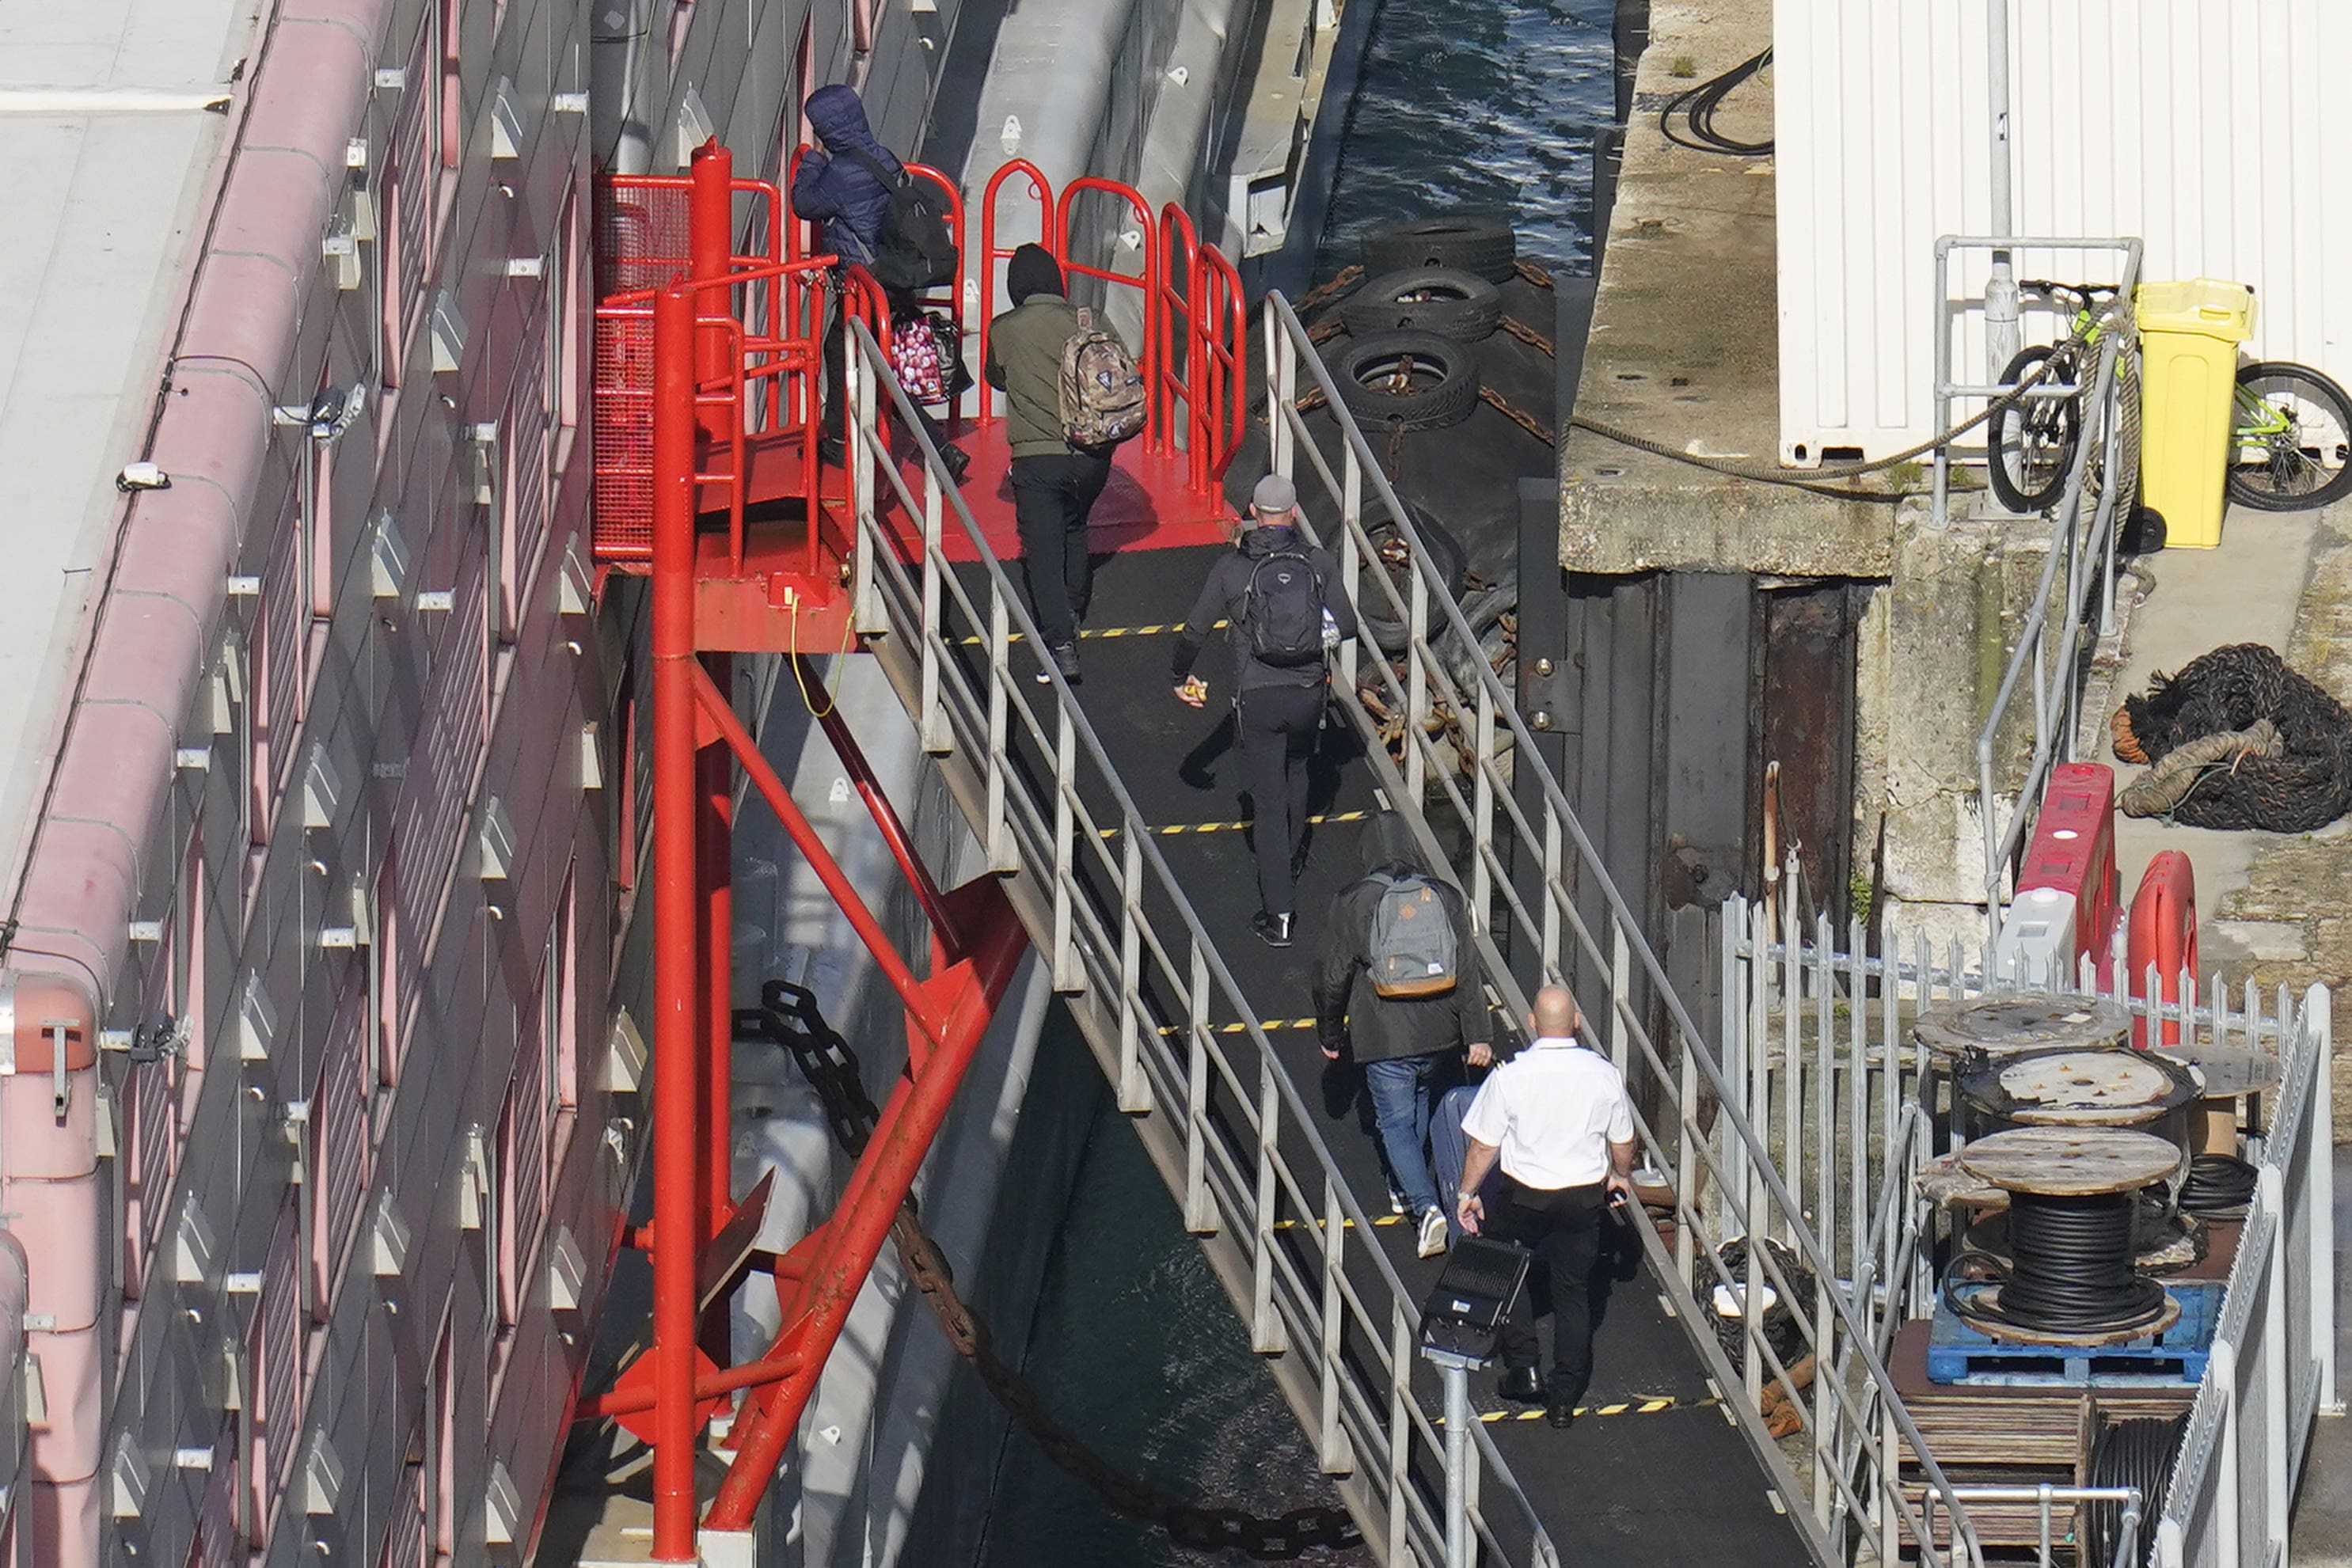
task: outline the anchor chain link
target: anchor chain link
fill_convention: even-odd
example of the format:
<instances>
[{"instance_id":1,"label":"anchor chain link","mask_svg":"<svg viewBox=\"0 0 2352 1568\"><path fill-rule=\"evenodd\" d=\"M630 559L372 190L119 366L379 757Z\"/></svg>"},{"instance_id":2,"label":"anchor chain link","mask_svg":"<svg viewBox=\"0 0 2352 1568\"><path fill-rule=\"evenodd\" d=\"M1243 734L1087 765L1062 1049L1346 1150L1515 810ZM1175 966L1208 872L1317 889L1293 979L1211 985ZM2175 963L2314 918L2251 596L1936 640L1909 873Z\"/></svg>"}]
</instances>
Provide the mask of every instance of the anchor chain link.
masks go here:
<instances>
[{"instance_id":1,"label":"anchor chain link","mask_svg":"<svg viewBox=\"0 0 2352 1568\"><path fill-rule=\"evenodd\" d=\"M996 1351L990 1330L956 1291L950 1266L922 1224L911 1195L895 1216L890 1233L910 1282L929 1303L950 1343L995 1398L1055 1464L1095 1491L1112 1511L1159 1527L1181 1545L1201 1550L1235 1550L1261 1560L1292 1559L1316 1548L1345 1549L1361 1544L1360 1531L1343 1507L1305 1506L1276 1515L1187 1500L1118 1469L1056 1420L1027 1377ZM761 1039L787 1051L822 1103L835 1141L854 1157L862 1154L878 1121L879 1111L865 1086L848 1043L823 1018L813 991L790 982L772 980L763 985L760 1008L736 1009L733 1021L737 1037Z\"/></svg>"}]
</instances>

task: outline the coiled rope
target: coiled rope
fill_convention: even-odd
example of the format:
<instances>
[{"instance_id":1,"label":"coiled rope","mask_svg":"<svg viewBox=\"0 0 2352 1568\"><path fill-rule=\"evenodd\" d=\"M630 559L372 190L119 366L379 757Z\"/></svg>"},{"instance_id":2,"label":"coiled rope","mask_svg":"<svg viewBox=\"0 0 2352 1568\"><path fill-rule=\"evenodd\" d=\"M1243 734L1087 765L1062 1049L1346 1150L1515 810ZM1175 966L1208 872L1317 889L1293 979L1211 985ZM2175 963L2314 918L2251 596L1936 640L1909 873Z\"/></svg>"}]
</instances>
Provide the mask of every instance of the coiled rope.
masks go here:
<instances>
[{"instance_id":1,"label":"coiled rope","mask_svg":"<svg viewBox=\"0 0 2352 1568\"><path fill-rule=\"evenodd\" d=\"M2010 1263L1976 1249L1954 1259L1947 1293L1955 1312L1976 1326L2074 1336L2120 1333L2156 1323L2169 1304L2163 1285L2137 1272L2134 1237L2136 1196L2128 1192L2080 1197L2014 1192L2009 1213ZM1991 1272L1993 1280L1955 1278L1966 1266Z\"/></svg>"}]
</instances>

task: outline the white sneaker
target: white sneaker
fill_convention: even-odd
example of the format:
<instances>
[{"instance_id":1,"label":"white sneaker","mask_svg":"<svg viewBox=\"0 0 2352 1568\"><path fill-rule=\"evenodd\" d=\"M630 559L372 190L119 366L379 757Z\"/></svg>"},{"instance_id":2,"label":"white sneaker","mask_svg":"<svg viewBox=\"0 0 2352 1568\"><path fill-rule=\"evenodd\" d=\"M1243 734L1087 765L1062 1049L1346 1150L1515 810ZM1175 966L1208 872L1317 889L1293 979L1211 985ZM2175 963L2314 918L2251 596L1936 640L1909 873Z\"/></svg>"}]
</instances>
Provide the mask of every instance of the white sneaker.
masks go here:
<instances>
[{"instance_id":1,"label":"white sneaker","mask_svg":"<svg viewBox=\"0 0 2352 1568\"><path fill-rule=\"evenodd\" d=\"M1408 1201L1402 1191L1394 1187L1390 1187L1388 1193L1390 1210L1392 1215L1402 1216L1408 1213Z\"/></svg>"},{"instance_id":2,"label":"white sneaker","mask_svg":"<svg viewBox=\"0 0 2352 1568\"><path fill-rule=\"evenodd\" d=\"M1433 1207L1424 1212L1421 1224L1418 1240L1418 1256L1426 1259L1443 1254L1448 1248L1449 1234L1446 1218L1442 1209Z\"/></svg>"}]
</instances>

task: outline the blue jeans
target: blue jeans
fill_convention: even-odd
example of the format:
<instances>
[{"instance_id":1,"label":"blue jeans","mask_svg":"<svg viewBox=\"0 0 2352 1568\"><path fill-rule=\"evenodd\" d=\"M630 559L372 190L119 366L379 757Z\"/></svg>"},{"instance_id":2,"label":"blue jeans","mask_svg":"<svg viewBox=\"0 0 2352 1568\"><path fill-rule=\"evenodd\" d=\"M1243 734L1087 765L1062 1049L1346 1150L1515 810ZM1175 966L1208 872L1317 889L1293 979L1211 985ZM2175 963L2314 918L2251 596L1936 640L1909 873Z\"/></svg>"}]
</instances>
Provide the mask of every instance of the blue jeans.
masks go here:
<instances>
[{"instance_id":1,"label":"blue jeans","mask_svg":"<svg viewBox=\"0 0 2352 1568\"><path fill-rule=\"evenodd\" d=\"M1432 1207L1441 1207L1424 1147L1429 1130L1431 1081L1439 1063L1437 1054L1369 1061L1363 1069L1379 1134L1392 1177L1416 1218Z\"/></svg>"}]
</instances>

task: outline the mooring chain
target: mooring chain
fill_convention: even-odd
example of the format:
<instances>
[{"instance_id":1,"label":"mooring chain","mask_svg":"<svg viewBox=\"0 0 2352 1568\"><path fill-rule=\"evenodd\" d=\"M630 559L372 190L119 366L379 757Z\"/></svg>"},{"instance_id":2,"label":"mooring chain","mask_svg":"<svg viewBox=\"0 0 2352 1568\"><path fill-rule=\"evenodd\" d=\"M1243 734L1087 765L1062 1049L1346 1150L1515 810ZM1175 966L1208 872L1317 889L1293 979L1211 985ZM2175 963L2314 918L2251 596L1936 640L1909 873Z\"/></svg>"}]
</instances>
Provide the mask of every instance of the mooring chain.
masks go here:
<instances>
[{"instance_id":1,"label":"mooring chain","mask_svg":"<svg viewBox=\"0 0 2352 1568\"><path fill-rule=\"evenodd\" d=\"M952 1347L970 1364L992 1395L1057 1466L1093 1490L1114 1511L1161 1527L1180 1544L1201 1550L1236 1550L1259 1559L1293 1559L1314 1548L1345 1549L1360 1544L1360 1531L1344 1508L1308 1506L1269 1517L1240 1509L1189 1502L1118 1469L1058 1422L1025 1375L998 1354L987 1326L957 1294L950 1264L922 1225L910 1197L894 1219L890 1232L909 1281L929 1303ZM762 988L761 1007L736 1011L736 1033L767 1040L788 1051L822 1103L835 1139L853 1157L861 1155L878 1121L878 1109L866 1092L849 1045L823 1018L812 991L789 982L771 980Z\"/></svg>"}]
</instances>

